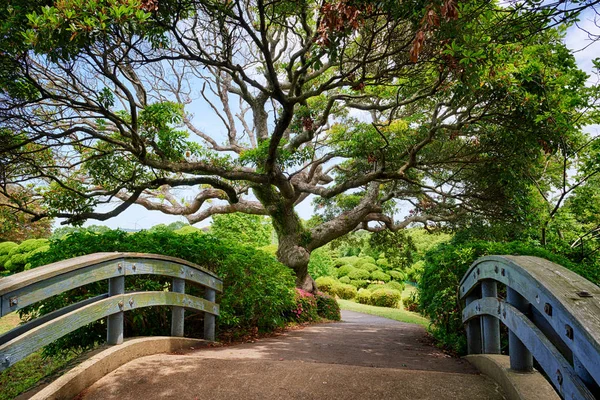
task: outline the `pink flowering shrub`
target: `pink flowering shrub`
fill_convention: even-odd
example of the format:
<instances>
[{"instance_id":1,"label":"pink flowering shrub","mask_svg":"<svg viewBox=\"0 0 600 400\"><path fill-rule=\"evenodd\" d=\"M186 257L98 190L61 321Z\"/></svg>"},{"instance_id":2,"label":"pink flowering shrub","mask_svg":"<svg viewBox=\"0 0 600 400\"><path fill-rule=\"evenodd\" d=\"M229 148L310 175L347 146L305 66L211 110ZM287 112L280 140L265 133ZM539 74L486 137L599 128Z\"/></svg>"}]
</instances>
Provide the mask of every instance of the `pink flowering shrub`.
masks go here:
<instances>
[{"instance_id":1,"label":"pink flowering shrub","mask_svg":"<svg viewBox=\"0 0 600 400\"><path fill-rule=\"evenodd\" d=\"M308 292L298 288L296 288L295 301L295 307L291 311L291 320L297 322L309 322L318 320L319 316L317 310L317 300L314 295Z\"/></svg>"},{"instance_id":2,"label":"pink flowering shrub","mask_svg":"<svg viewBox=\"0 0 600 400\"><path fill-rule=\"evenodd\" d=\"M320 317L330 320L338 321L341 319L341 315L339 306L336 300L332 297L326 294L321 292L317 292L315 296L317 303L317 312Z\"/></svg>"}]
</instances>

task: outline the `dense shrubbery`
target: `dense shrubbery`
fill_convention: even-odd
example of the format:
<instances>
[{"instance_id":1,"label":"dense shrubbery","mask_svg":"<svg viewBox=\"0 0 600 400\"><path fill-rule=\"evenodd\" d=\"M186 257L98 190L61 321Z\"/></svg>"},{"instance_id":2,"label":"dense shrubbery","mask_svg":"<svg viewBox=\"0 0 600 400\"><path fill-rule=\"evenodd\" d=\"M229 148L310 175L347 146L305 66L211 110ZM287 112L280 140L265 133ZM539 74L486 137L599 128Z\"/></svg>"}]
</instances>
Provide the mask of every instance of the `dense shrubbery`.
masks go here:
<instances>
[{"instance_id":1,"label":"dense shrubbery","mask_svg":"<svg viewBox=\"0 0 600 400\"><path fill-rule=\"evenodd\" d=\"M391 278L390 279L390 275L387 274L382 271L378 270L374 271L370 274L370 276L371 280L387 282L389 282Z\"/></svg>"},{"instance_id":2,"label":"dense shrubbery","mask_svg":"<svg viewBox=\"0 0 600 400\"><path fill-rule=\"evenodd\" d=\"M301 289L296 288L295 293L295 307L291 311L291 315L292 319L298 322L310 322L318 320L319 317L318 312L318 307L317 300L314 295Z\"/></svg>"},{"instance_id":3,"label":"dense shrubbery","mask_svg":"<svg viewBox=\"0 0 600 400\"><path fill-rule=\"evenodd\" d=\"M432 320L431 334L444 346L460 354L466 354L466 341L457 294L460 280L473 262L480 257L488 255L500 255L504 254L537 256L554 262L572 270L593 281L597 278L593 271L587 270L583 267L575 264L563 257L554 254L542 248L525 245L519 242L502 243L498 242L474 241L461 244L442 244L427 253L418 292L420 311Z\"/></svg>"},{"instance_id":4,"label":"dense shrubbery","mask_svg":"<svg viewBox=\"0 0 600 400\"><path fill-rule=\"evenodd\" d=\"M317 303L317 311L319 316L326 319L335 321L339 321L341 318L341 314L340 310L339 305L336 300L332 297L326 294L321 292L316 292L315 296Z\"/></svg>"},{"instance_id":5,"label":"dense shrubbery","mask_svg":"<svg viewBox=\"0 0 600 400\"><path fill-rule=\"evenodd\" d=\"M352 280L365 280L369 279L370 275L369 271L362 269L354 269L346 276ZM370 264L366 264L364 265L368 265Z\"/></svg>"},{"instance_id":6,"label":"dense shrubbery","mask_svg":"<svg viewBox=\"0 0 600 400\"><path fill-rule=\"evenodd\" d=\"M251 329L270 330L285 323L287 314L294 308L294 279L290 270L272 257L258 250L221 241L210 235L183 235L162 231L151 233L146 231L130 234L120 231L112 231L99 235L86 232L75 233L62 240L52 241L48 252L37 254L31 261L34 267L73 257L96 252L117 251L126 251L163 254L182 258L214 271L224 280L225 292L217 298L221 306L220 316L217 321L219 331L234 330L238 332ZM168 309L164 307L155 309L142 309L127 313L126 334L130 336L141 334L168 334ZM105 292L106 283L96 283L44 301L36 308L30 307L26 311L43 314L70 303ZM85 348L104 338L105 326L98 322L63 338L53 349ZM127 280L127 290L162 290L170 284L170 280L140 277ZM186 329L194 329L195 325L191 320Z\"/></svg>"},{"instance_id":7,"label":"dense shrubbery","mask_svg":"<svg viewBox=\"0 0 600 400\"><path fill-rule=\"evenodd\" d=\"M335 287L335 295L343 299L347 299L350 300L355 298L357 293L357 290L355 286L348 284L340 284L336 286Z\"/></svg>"},{"instance_id":8,"label":"dense shrubbery","mask_svg":"<svg viewBox=\"0 0 600 400\"><path fill-rule=\"evenodd\" d=\"M371 298L371 291L365 288L362 288L358 290L356 299L359 303L364 304L370 304Z\"/></svg>"},{"instance_id":9,"label":"dense shrubbery","mask_svg":"<svg viewBox=\"0 0 600 400\"><path fill-rule=\"evenodd\" d=\"M50 242L46 239L28 239L17 245L11 242L3 243L4 247L0 248L0 261L4 260L3 268L12 273L20 272L31 267L29 260L37 254L48 250L48 244Z\"/></svg>"},{"instance_id":10,"label":"dense shrubbery","mask_svg":"<svg viewBox=\"0 0 600 400\"><path fill-rule=\"evenodd\" d=\"M370 298L370 304L377 306L384 307L398 307L399 303L401 299L401 292L397 290L386 288L381 288L372 291Z\"/></svg>"}]
</instances>

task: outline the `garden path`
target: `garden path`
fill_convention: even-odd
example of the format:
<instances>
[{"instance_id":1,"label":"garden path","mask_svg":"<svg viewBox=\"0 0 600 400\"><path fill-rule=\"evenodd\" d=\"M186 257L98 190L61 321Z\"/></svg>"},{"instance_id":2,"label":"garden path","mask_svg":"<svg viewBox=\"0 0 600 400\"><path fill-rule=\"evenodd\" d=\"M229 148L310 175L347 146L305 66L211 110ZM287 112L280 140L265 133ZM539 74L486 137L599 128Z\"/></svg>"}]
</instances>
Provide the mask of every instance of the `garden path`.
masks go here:
<instances>
[{"instance_id":1,"label":"garden path","mask_svg":"<svg viewBox=\"0 0 600 400\"><path fill-rule=\"evenodd\" d=\"M79 398L84 400L175 399L390 399L480 399L499 400L504 398L501 390L491 381L481 375L466 361L447 356L430 344L423 327L350 311L342 311L342 323L317 324L275 337L230 347L206 348L181 354L159 355L141 358L128 363L104 377L83 393Z\"/></svg>"}]
</instances>

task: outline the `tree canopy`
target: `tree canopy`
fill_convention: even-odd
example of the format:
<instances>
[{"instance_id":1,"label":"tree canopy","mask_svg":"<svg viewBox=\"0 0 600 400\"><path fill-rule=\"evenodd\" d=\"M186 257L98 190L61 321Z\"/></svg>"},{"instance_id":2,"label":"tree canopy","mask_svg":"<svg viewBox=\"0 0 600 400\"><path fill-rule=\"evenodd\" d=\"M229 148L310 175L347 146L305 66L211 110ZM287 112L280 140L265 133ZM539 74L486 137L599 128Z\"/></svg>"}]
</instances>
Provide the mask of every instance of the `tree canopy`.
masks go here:
<instances>
[{"instance_id":1,"label":"tree canopy","mask_svg":"<svg viewBox=\"0 0 600 400\"><path fill-rule=\"evenodd\" d=\"M579 10L576 5L567 13L529 3L530 9L484 1L393 1L185 0L64 0L4 2L0 11L6 18L0 29L0 158L0 188L8 199L11 186L29 187L33 194L27 204L12 198L2 206L30 214L33 219L60 217L71 223L115 217L133 204L187 218L192 224L218 214L241 213L270 216L279 241L278 258L296 272L299 287L314 288L306 268L312 251L356 229L397 231L413 224L467 223L473 220L524 220L531 209L532 176L539 184L545 157L566 150L565 144L585 141L580 128L593 118L596 90L585 86L587 75L578 69L573 56L562 43L564 28L551 28ZM294 209L311 198L319 213L319 222L307 228ZM220 128L206 122L206 109L220 120ZM401 218L397 210L408 206L411 213ZM97 211L104 204L112 204L111 211Z\"/></svg>"}]
</instances>

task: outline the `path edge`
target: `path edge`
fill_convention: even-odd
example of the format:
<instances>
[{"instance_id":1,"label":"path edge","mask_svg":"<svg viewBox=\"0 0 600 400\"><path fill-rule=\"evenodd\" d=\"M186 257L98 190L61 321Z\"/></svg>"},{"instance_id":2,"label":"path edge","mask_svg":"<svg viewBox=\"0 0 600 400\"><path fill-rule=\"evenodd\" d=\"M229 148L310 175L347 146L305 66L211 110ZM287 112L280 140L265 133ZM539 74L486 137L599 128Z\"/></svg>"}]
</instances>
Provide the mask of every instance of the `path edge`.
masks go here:
<instances>
[{"instance_id":1,"label":"path edge","mask_svg":"<svg viewBox=\"0 0 600 400\"><path fill-rule=\"evenodd\" d=\"M95 354L60 377L28 399L33 400L72 400L98 380L123 365L137 358L164 353L168 353L188 348L205 346L208 342L204 340L178 337L144 337L127 339L122 344L110 347Z\"/></svg>"},{"instance_id":2,"label":"path edge","mask_svg":"<svg viewBox=\"0 0 600 400\"><path fill-rule=\"evenodd\" d=\"M481 354L477 355L470 355L463 357L474 366L483 374L487 376L499 385L504 392L508 400L560 400L561 398L555 391L551 384L544 378L542 374L535 370L529 373L522 373L516 372L510 369L510 360L509 356L488 354Z\"/></svg>"}]
</instances>

